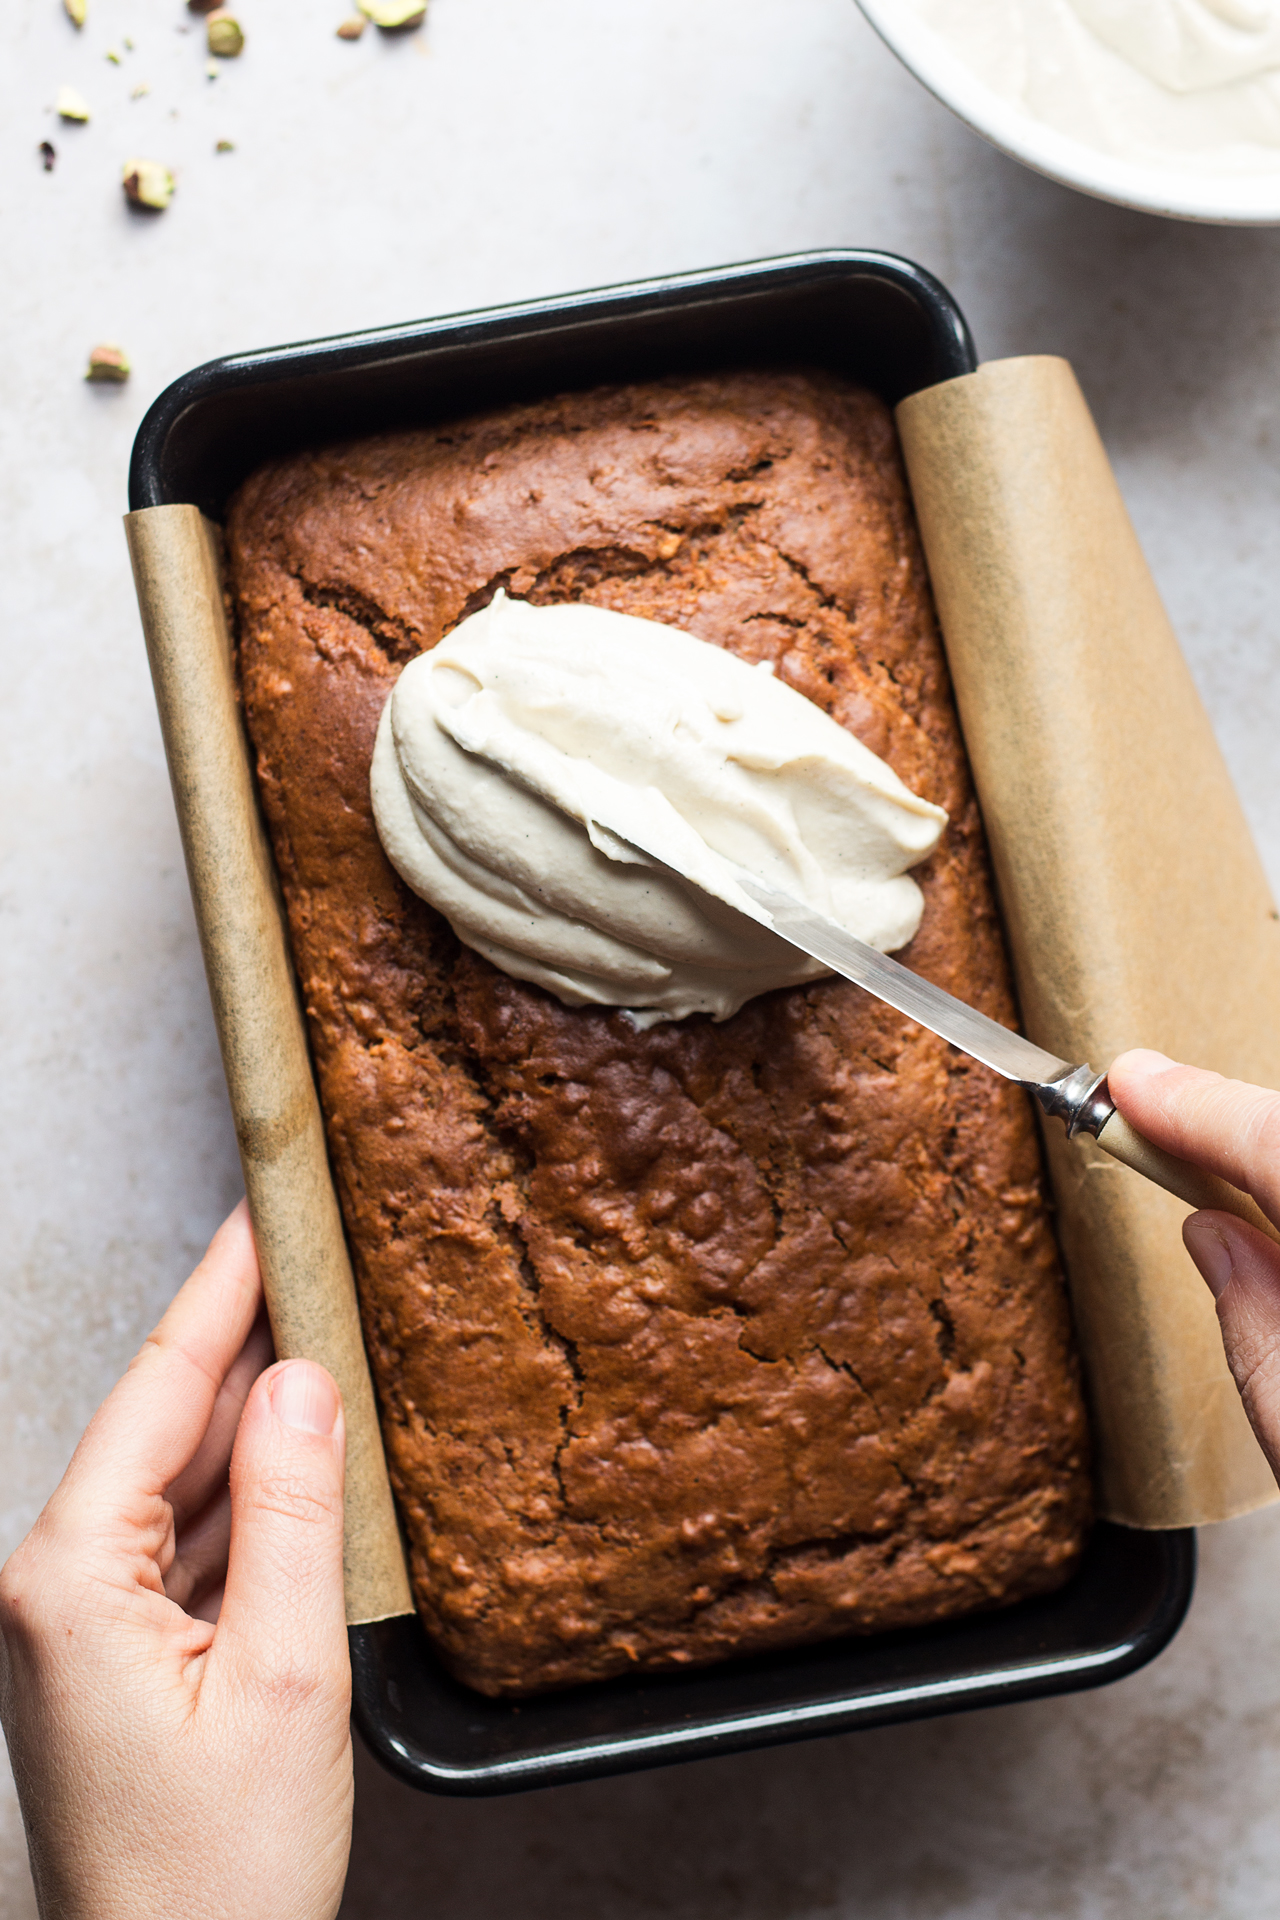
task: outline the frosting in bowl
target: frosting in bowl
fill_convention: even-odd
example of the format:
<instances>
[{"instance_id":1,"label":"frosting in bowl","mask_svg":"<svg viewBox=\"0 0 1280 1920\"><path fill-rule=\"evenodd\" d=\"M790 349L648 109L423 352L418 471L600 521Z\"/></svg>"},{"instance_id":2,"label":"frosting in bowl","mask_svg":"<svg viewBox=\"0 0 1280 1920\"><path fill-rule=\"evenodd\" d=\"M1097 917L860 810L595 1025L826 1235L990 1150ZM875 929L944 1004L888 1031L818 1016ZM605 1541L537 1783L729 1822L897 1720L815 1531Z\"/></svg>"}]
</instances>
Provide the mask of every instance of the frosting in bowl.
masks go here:
<instances>
[{"instance_id":1,"label":"frosting in bowl","mask_svg":"<svg viewBox=\"0 0 1280 1920\"><path fill-rule=\"evenodd\" d=\"M1280 8L1270 0L1071 0L1075 11L1093 33L1108 47L1163 88L1179 93L1199 92L1254 78L1280 66Z\"/></svg>"},{"instance_id":2,"label":"frosting in bowl","mask_svg":"<svg viewBox=\"0 0 1280 1920\"><path fill-rule=\"evenodd\" d=\"M903 0L981 81L1053 129L1125 160L1156 165L1191 165L1223 172L1280 169L1280 0Z\"/></svg>"},{"instance_id":3,"label":"frosting in bowl","mask_svg":"<svg viewBox=\"0 0 1280 1920\"><path fill-rule=\"evenodd\" d=\"M826 970L772 933L725 863L737 862L820 910L884 952L906 945L919 925L923 897L907 870L931 853L947 821L944 811L912 793L882 760L772 672L669 626L583 604L537 607L501 594L404 669L383 711L370 773L374 813L386 853L407 884L446 915L460 939L514 977L538 983L569 1004L620 1006L642 1025L703 1011L723 1020L758 993L820 977Z\"/></svg>"}]
</instances>

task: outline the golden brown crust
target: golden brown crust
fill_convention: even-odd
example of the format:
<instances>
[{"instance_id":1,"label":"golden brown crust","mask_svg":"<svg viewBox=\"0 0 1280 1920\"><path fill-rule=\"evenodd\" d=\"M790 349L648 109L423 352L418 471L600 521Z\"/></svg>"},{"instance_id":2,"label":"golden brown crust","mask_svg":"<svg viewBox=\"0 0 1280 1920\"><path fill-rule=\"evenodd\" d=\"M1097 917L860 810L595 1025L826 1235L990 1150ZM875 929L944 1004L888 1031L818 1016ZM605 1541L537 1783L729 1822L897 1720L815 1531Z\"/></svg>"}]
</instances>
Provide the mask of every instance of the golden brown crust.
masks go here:
<instances>
[{"instance_id":1,"label":"golden brown crust","mask_svg":"<svg viewBox=\"0 0 1280 1920\"><path fill-rule=\"evenodd\" d=\"M919 872L927 907L907 962L1004 1021L1014 1016L983 844L890 418L880 401L827 375L742 373L563 396L462 423L285 459L256 473L233 502L229 528L246 710L286 899L392 1468L424 1619L453 1671L485 1692L515 1692L934 1619L1054 1587L1072 1568L1087 1517L1084 1422L1031 1119L1022 1096L844 982L759 997L721 1027L700 1018L638 1034L621 1015L569 1009L470 954L385 863L369 813L368 763L377 717L401 664L503 587L538 602L584 600L677 625L777 669L952 815L941 848Z\"/></svg>"}]
</instances>

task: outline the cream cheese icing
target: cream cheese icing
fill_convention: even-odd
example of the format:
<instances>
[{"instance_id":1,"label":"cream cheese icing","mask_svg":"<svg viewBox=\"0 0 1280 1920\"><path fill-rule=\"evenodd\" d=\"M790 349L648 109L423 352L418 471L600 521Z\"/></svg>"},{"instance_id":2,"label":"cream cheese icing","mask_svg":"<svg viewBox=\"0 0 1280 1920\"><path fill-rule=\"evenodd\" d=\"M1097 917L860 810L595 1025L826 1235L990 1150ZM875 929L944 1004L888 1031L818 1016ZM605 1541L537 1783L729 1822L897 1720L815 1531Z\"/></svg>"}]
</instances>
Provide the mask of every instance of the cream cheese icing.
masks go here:
<instances>
[{"instance_id":1,"label":"cream cheese icing","mask_svg":"<svg viewBox=\"0 0 1280 1920\"><path fill-rule=\"evenodd\" d=\"M980 79L1051 127L1119 157L1138 162L1195 164L1225 171L1280 167L1280 0L904 0Z\"/></svg>"},{"instance_id":2,"label":"cream cheese icing","mask_svg":"<svg viewBox=\"0 0 1280 1920\"><path fill-rule=\"evenodd\" d=\"M383 712L372 759L371 788L377 827L389 858L410 887L446 915L460 939L509 974L544 986L570 1005L620 1006L642 1025L704 1011L723 1021L755 994L820 977L826 970L775 935L725 863L737 862L807 902L884 952L904 946L916 932L924 902L907 870L931 853L947 823L945 811L912 793L881 759L773 673L672 627L584 604L537 607L501 594L402 671Z\"/></svg>"}]
</instances>

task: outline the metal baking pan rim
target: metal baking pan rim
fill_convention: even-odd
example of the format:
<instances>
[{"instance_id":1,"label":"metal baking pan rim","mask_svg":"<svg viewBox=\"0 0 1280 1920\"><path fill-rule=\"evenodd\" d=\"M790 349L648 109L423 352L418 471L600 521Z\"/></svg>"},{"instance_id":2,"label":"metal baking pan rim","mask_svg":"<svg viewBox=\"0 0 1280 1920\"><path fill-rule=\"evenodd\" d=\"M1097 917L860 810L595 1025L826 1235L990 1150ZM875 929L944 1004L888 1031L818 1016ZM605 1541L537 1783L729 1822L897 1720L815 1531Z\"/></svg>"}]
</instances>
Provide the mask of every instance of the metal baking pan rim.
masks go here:
<instances>
[{"instance_id":1,"label":"metal baking pan rim","mask_svg":"<svg viewBox=\"0 0 1280 1920\"><path fill-rule=\"evenodd\" d=\"M1195 1583L1196 1530L1143 1531L1101 1522L1098 1529L1128 1550L1137 1547L1165 1563L1161 1596L1140 1623L1107 1644L1066 1654L979 1665L966 1672L883 1685L750 1711L724 1711L658 1729L553 1742L534 1751L495 1761L458 1764L400 1737L387 1703L379 1713L378 1640L403 1639L412 1659L426 1640L419 1623L406 1618L349 1629L355 1679L354 1719L368 1747L384 1767L411 1786L451 1796L491 1796L596 1778L637 1769L707 1758L1014 1703L1113 1684L1149 1664L1172 1640L1186 1616ZM931 1636L943 1644L949 1628L969 1623L999 1628L1000 1610L912 1635L911 1631L796 1650L815 1654L909 1649L913 1641ZM734 1684L736 1664L728 1661L687 1676L651 1675L646 1683L650 1693L672 1692L712 1677ZM573 1702L609 1689L607 1681L559 1693L556 1700ZM758 1671L769 1659L765 1655L750 1663ZM1067 1595L1047 1596L1050 1605Z\"/></svg>"},{"instance_id":2,"label":"metal baking pan rim","mask_svg":"<svg viewBox=\"0 0 1280 1920\"><path fill-rule=\"evenodd\" d=\"M388 370L445 349L475 349L537 340L577 330L620 327L661 310L692 314L736 301L763 299L804 282L835 285L857 272L879 280L913 301L933 326L938 379L973 371L977 359L966 321L939 280L917 264L876 249L821 249L625 283L298 342L221 357L197 366L167 387L148 408L135 437L129 473L130 510L188 502L188 491L175 487L165 459L171 441L187 415L208 400L297 378Z\"/></svg>"}]
</instances>

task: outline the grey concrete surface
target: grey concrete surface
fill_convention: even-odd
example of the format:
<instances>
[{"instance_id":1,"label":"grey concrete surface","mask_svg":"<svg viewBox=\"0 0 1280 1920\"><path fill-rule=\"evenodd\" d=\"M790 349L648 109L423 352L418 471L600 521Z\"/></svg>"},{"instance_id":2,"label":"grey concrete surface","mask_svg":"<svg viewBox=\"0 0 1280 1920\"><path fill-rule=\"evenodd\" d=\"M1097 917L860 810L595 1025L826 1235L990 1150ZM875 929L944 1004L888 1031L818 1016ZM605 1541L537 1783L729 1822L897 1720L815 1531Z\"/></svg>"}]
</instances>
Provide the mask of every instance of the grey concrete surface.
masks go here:
<instances>
[{"instance_id":1,"label":"grey concrete surface","mask_svg":"<svg viewBox=\"0 0 1280 1920\"><path fill-rule=\"evenodd\" d=\"M1280 684L1273 604L1280 488L1280 235L1169 224L1071 196L989 151L917 88L844 0L437 0L421 34L335 41L345 0L243 0L248 51L212 81L181 0L96 0L78 38L53 0L11 10L0 77L0 229L3 245L0 884L3 1141L0 1553L19 1540L55 1482L81 1428L237 1193L238 1175L118 519L132 434L148 403L180 371L219 352L631 277L828 244L878 245L915 257L952 286L986 355L1060 350L1079 370L1276 882L1280 882ZM356 1844L345 1912L353 1920L641 1920L797 1920L816 1915L885 1920L1259 1916L1273 1912L1280 1859L1280 1515L1272 1511L1207 1536L1200 1592L1184 1634L1153 1668L1105 1692L488 1804L428 1802L361 1764ZM134 153L174 164L179 190L168 213L148 220L121 204L119 165ZM0 1797L0 1913L23 1920L34 1913L17 1810L7 1785ZM96 340L124 342L136 371L118 392L83 385L82 362ZM78 86L95 111L87 128L59 128L47 111L61 82ZM34 148L48 136L59 150L55 172L42 172Z\"/></svg>"}]
</instances>

